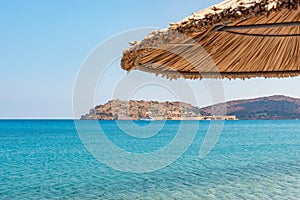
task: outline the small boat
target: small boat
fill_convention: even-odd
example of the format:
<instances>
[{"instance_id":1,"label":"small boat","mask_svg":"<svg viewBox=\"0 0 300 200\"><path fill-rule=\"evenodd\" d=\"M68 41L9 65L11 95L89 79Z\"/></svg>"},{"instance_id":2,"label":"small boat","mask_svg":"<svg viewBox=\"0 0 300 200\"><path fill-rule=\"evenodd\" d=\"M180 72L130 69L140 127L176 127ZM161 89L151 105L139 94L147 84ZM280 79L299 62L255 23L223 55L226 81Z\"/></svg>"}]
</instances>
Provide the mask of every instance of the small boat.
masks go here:
<instances>
[{"instance_id":1,"label":"small boat","mask_svg":"<svg viewBox=\"0 0 300 200\"><path fill-rule=\"evenodd\" d=\"M141 118L138 120L145 121L154 121L156 119L150 118Z\"/></svg>"}]
</instances>

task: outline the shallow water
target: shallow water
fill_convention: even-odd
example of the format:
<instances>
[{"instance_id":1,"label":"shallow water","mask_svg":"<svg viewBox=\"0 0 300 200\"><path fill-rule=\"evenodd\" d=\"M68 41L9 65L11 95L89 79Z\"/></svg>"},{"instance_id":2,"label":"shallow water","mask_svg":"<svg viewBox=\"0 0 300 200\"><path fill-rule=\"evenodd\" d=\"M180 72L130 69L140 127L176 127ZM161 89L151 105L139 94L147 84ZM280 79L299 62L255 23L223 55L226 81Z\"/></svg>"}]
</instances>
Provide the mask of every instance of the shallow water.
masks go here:
<instances>
[{"instance_id":1,"label":"shallow water","mask_svg":"<svg viewBox=\"0 0 300 200\"><path fill-rule=\"evenodd\" d=\"M117 171L101 163L86 149L77 132L74 121L62 120L0 120L0 199L299 199L300 195L300 121L226 121L219 139L214 149L204 158L199 158L199 150L209 126L210 122L204 121L199 122L197 133L192 143L184 154L173 163L162 169L147 173L134 173ZM181 121L153 122L127 122L101 121L99 123L110 141L127 152L142 154L154 152L171 143L175 139ZM138 138L124 134L124 130L142 135L159 127L163 126L159 133L149 138ZM89 129L91 121L77 121L85 126L85 132L94 131ZM120 159L120 157L112 155L109 160ZM191 130L187 125L184 131L188 134ZM173 152L169 152L164 156L168 157ZM182 145L187 141L182 140Z\"/></svg>"}]
</instances>

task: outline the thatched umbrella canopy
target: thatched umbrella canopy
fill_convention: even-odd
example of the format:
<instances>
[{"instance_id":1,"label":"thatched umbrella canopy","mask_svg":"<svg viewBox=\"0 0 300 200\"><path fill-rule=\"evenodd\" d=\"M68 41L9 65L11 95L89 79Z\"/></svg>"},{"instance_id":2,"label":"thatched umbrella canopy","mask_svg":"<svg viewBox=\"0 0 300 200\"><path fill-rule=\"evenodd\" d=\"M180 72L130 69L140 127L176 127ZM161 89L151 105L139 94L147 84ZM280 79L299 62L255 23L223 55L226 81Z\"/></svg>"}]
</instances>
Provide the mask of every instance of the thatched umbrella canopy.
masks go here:
<instances>
[{"instance_id":1,"label":"thatched umbrella canopy","mask_svg":"<svg viewBox=\"0 0 300 200\"><path fill-rule=\"evenodd\" d=\"M128 71L136 69L162 75L172 79L181 77L193 79L204 78L240 78L242 79L254 77L290 77L300 75L300 0L228 0L204 10L197 12L185 19L177 23L172 23L168 29L154 32L139 42L134 43L131 47L123 52L123 57L121 63L122 68ZM207 55L203 54L203 49L207 52L210 57L217 67L212 67L207 60Z\"/></svg>"}]
</instances>

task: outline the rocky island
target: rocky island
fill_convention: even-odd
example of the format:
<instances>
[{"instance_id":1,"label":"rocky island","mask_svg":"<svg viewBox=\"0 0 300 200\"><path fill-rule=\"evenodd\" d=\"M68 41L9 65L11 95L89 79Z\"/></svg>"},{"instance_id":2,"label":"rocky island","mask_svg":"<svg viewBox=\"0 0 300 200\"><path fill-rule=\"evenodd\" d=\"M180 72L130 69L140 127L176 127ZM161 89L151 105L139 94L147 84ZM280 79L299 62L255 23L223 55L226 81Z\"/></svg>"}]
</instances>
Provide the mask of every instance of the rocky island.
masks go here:
<instances>
[{"instance_id":1,"label":"rocky island","mask_svg":"<svg viewBox=\"0 0 300 200\"><path fill-rule=\"evenodd\" d=\"M181 102L166 102L135 100L126 101L116 100L112 100L103 105L99 105L91 109L88 114L82 116L81 119L86 120L198 120L213 119L217 119L236 120L235 116L209 116L206 112L199 108L187 103Z\"/></svg>"},{"instance_id":2,"label":"rocky island","mask_svg":"<svg viewBox=\"0 0 300 200\"><path fill-rule=\"evenodd\" d=\"M99 105L91 109L88 114L81 116L81 119L86 120L159 120L213 120L217 119L228 120L234 120L238 119L245 120L272 120L295 119L300 119L300 99L279 95L275 95L273 96L231 101L221 104L200 108L184 102L166 102L135 100L126 101L116 100L112 100L103 105ZM215 110L226 108L227 116L213 116L212 111L213 106Z\"/></svg>"}]
</instances>

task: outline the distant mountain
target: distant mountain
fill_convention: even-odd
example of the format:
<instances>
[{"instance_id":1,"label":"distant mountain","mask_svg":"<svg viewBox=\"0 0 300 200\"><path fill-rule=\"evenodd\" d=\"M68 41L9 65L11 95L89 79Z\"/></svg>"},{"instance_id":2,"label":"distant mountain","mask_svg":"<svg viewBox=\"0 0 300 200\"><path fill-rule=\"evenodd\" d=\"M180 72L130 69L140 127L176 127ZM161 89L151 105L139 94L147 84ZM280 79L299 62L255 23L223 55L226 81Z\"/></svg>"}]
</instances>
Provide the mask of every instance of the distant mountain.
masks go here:
<instances>
[{"instance_id":1,"label":"distant mountain","mask_svg":"<svg viewBox=\"0 0 300 200\"><path fill-rule=\"evenodd\" d=\"M239 119L251 120L254 119L272 120L279 119L300 119L300 99L279 95L274 96L257 98L253 99L246 99L242 100L230 101L226 103L227 115L235 115ZM206 113L211 114L212 106L209 106L201 109ZM214 105L214 109L219 109L226 104L218 104Z\"/></svg>"},{"instance_id":2,"label":"distant mountain","mask_svg":"<svg viewBox=\"0 0 300 200\"><path fill-rule=\"evenodd\" d=\"M103 105L99 105L92 109L90 111L88 114L82 116L81 118L86 120L90 119L95 120L133 120L148 119L163 120L167 119L171 120L192 119L197 119L202 116L206 114L199 108L186 103L180 102L173 102L143 101L144 100L138 101L133 100L127 101L116 100L112 100Z\"/></svg>"},{"instance_id":3,"label":"distant mountain","mask_svg":"<svg viewBox=\"0 0 300 200\"><path fill-rule=\"evenodd\" d=\"M255 120L260 119L265 120L296 119L300 119L300 99L279 95L257 98L253 99L249 99L230 101L224 104L218 104L202 108L197 107L187 103L179 102L171 102L145 101L141 100L141 101L132 100L128 101L112 100L103 105L99 105L91 109L88 114L82 116L81 119L104 120L138 120L142 119L169 120L180 120L184 119L191 120L214 119L235 119L235 117L242 120ZM214 116L212 112L212 107L215 110L221 110L226 106L226 116Z\"/></svg>"}]
</instances>

